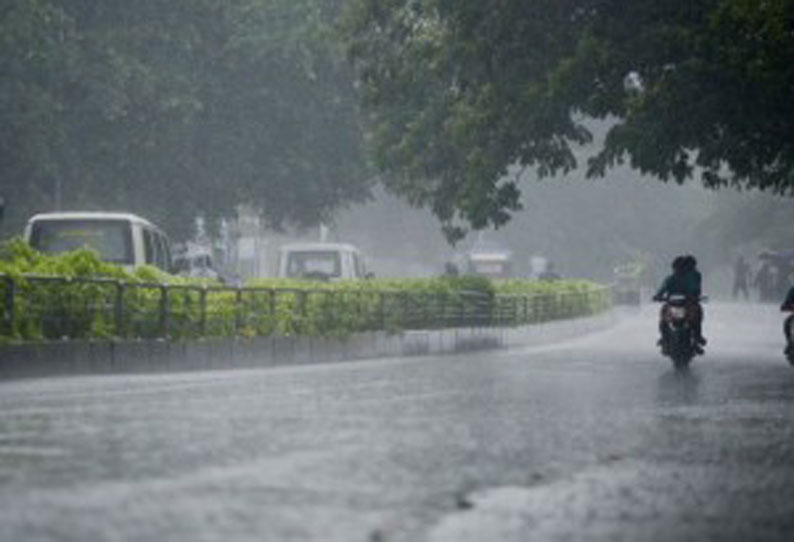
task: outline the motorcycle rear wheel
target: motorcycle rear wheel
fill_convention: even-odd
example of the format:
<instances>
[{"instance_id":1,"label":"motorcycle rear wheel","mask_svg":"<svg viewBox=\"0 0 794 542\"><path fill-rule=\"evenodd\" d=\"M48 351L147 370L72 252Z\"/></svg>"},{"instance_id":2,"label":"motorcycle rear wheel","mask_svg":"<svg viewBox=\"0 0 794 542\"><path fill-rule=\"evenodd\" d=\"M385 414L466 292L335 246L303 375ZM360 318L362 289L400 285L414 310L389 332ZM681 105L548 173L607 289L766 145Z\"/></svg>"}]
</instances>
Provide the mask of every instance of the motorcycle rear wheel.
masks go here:
<instances>
[{"instance_id":1,"label":"motorcycle rear wheel","mask_svg":"<svg viewBox=\"0 0 794 542\"><path fill-rule=\"evenodd\" d=\"M669 355L676 369L688 368L689 364L694 356L694 351L691 344L691 334L682 330L678 330L673 332L670 336Z\"/></svg>"},{"instance_id":2,"label":"motorcycle rear wheel","mask_svg":"<svg viewBox=\"0 0 794 542\"><path fill-rule=\"evenodd\" d=\"M672 358L673 364L676 369L683 369L688 367L691 361L693 356L690 354L683 353L673 354Z\"/></svg>"}]
</instances>

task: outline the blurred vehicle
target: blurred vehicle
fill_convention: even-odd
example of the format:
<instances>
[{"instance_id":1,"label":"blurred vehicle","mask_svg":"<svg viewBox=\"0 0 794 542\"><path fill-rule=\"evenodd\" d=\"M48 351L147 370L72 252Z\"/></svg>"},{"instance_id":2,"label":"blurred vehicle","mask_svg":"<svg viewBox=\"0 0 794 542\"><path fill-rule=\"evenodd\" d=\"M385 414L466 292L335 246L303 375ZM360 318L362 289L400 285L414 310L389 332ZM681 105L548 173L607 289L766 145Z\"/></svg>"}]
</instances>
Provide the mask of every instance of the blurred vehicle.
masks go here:
<instances>
[{"instance_id":1,"label":"blurred vehicle","mask_svg":"<svg viewBox=\"0 0 794 542\"><path fill-rule=\"evenodd\" d=\"M294 243L285 245L280 248L279 257L278 277L285 278L298 278L318 280L358 280L373 276L366 271L363 257L360 251L353 245L344 243L321 243Z\"/></svg>"},{"instance_id":2,"label":"blurred vehicle","mask_svg":"<svg viewBox=\"0 0 794 542\"><path fill-rule=\"evenodd\" d=\"M226 285L235 286L243 286L243 281L241 277L218 262L215 256L218 252L206 245L190 242L177 244L175 250L173 272L183 277L216 280ZM223 254L219 254L222 262Z\"/></svg>"},{"instance_id":3,"label":"blurred vehicle","mask_svg":"<svg viewBox=\"0 0 794 542\"><path fill-rule=\"evenodd\" d=\"M613 299L616 305L640 305L641 301L641 291L642 267L637 264L630 263L615 267L613 271L614 280L613 293Z\"/></svg>"},{"instance_id":4,"label":"blurred vehicle","mask_svg":"<svg viewBox=\"0 0 794 542\"><path fill-rule=\"evenodd\" d=\"M512 276L513 256L512 251L494 244L480 242L465 255L466 271L470 273L485 276L489 278L507 278Z\"/></svg>"},{"instance_id":5,"label":"blurred vehicle","mask_svg":"<svg viewBox=\"0 0 794 542\"><path fill-rule=\"evenodd\" d=\"M25 239L33 248L46 253L55 253L88 247L96 251L102 260L123 266L129 270L148 264L167 272L172 272L172 254L171 243L167 235L155 225L142 217L129 213L103 212L55 212L37 214L30 218L25 229Z\"/></svg>"},{"instance_id":6,"label":"blurred vehicle","mask_svg":"<svg viewBox=\"0 0 794 542\"><path fill-rule=\"evenodd\" d=\"M220 279L221 276L214 266L212 256L209 251L199 251L180 254L174 257L174 272L182 276L193 278Z\"/></svg>"}]
</instances>

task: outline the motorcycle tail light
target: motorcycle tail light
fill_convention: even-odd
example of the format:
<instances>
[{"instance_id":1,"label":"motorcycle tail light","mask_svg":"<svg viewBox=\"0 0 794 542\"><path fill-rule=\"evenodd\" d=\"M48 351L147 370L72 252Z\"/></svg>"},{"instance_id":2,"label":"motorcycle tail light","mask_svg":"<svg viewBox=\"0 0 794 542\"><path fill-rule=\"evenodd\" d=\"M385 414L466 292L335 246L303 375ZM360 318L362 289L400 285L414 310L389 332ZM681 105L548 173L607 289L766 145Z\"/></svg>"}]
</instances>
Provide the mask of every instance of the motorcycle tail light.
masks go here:
<instances>
[{"instance_id":1,"label":"motorcycle tail light","mask_svg":"<svg viewBox=\"0 0 794 542\"><path fill-rule=\"evenodd\" d=\"M686 309L683 307L670 307L670 316L673 318L682 318L686 316Z\"/></svg>"},{"instance_id":2,"label":"motorcycle tail light","mask_svg":"<svg viewBox=\"0 0 794 542\"><path fill-rule=\"evenodd\" d=\"M670 316L673 318L677 319L681 319L685 317L686 313L686 311L684 307L671 307L670 310Z\"/></svg>"}]
</instances>

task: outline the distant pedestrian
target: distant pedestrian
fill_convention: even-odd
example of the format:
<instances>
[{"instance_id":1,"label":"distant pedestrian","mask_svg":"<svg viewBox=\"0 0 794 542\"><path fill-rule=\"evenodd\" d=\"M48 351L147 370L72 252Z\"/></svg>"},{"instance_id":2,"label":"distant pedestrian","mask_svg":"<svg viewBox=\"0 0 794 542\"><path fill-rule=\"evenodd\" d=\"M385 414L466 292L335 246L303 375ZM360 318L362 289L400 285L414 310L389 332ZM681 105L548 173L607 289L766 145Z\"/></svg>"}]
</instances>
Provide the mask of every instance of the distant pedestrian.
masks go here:
<instances>
[{"instance_id":1,"label":"distant pedestrian","mask_svg":"<svg viewBox=\"0 0 794 542\"><path fill-rule=\"evenodd\" d=\"M759 296L759 300L762 302L770 302L774 297L772 294L774 287L775 278L771 266L768 262L764 262L756 275L753 285L758 288Z\"/></svg>"},{"instance_id":2,"label":"distant pedestrian","mask_svg":"<svg viewBox=\"0 0 794 542\"><path fill-rule=\"evenodd\" d=\"M546 266L545 270L539 275L539 279L545 281L552 281L559 280L561 277L554 269L553 263L549 261Z\"/></svg>"},{"instance_id":3,"label":"distant pedestrian","mask_svg":"<svg viewBox=\"0 0 794 542\"><path fill-rule=\"evenodd\" d=\"M749 300L748 282L751 270L749 264L745 261L744 257L740 255L735 262L734 267L733 298L737 299L739 292L743 294L745 300Z\"/></svg>"}]
</instances>

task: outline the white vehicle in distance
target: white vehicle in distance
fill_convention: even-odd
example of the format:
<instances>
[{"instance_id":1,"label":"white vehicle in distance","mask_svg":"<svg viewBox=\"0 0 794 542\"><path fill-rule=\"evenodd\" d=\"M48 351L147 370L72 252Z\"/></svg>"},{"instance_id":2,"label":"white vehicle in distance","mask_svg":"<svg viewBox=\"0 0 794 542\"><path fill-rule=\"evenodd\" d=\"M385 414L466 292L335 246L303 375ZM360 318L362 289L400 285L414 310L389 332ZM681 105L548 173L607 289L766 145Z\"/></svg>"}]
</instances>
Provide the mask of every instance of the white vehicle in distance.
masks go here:
<instances>
[{"instance_id":1,"label":"white vehicle in distance","mask_svg":"<svg viewBox=\"0 0 794 542\"><path fill-rule=\"evenodd\" d=\"M193 250L177 255L173 258L173 272L186 277L195 278L220 279L220 276L215 267L210 251L197 251Z\"/></svg>"},{"instance_id":2,"label":"white vehicle in distance","mask_svg":"<svg viewBox=\"0 0 794 542\"><path fill-rule=\"evenodd\" d=\"M466 272L495 279L508 278L512 276L512 270L513 256L511 251L494 245L484 245L466 254L467 266Z\"/></svg>"},{"instance_id":3,"label":"white vehicle in distance","mask_svg":"<svg viewBox=\"0 0 794 542\"><path fill-rule=\"evenodd\" d=\"M278 278L299 278L321 280L356 280L372 277L366 271L363 258L359 250L354 245L343 243L294 243L285 245L280 248Z\"/></svg>"},{"instance_id":4,"label":"white vehicle in distance","mask_svg":"<svg viewBox=\"0 0 794 542\"><path fill-rule=\"evenodd\" d=\"M34 249L47 253L55 253L72 250L86 246L96 251L102 260L122 266L129 270L148 264L170 273L172 269L171 242L165 233L146 219L130 213L102 212L54 212L34 215L29 219L25 231L25 239Z\"/></svg>"}]
</instances>

